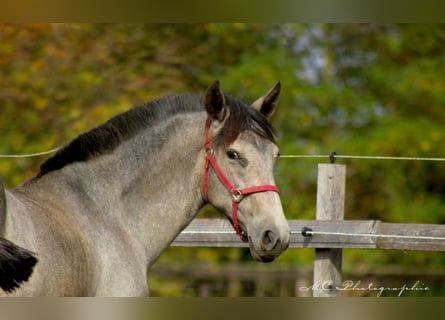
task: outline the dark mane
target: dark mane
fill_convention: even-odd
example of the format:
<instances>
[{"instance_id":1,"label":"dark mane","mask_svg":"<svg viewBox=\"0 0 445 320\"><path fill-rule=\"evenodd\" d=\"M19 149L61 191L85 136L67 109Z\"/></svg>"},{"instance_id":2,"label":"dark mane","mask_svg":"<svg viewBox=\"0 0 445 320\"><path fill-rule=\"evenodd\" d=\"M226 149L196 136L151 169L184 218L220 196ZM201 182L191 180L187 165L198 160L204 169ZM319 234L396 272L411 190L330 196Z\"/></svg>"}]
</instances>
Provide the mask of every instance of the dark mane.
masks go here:
<instances>
[{"instance_id":1,"label":"dark mane","mask_svg":"<svg viewBox=\"0 0 445 320\"><path fill-rule=\"evenodd\" d=\"M36 177L40 177L50 172L58 170L72 163L86 161L90 159L112 151L123 142L131 138L154 123L180 113L205 111L203 96L184 94L182 95L170 96L158 99L127 111L112 118L103 124L87 132L80 135L42 164ZM262 138L275 142L275 131L266 118L259 112L247 106L239 100L226 96L229 107L229 116L220 132L215 136L213 141L216 147L226 147L236 140L239 134L249 129Z\"/></svg>"},{"instance_id":2,"label":"dark mane","mask_svg":"<svg viewBox=\"0 0 445 320\"><path fill-rule=\"evenodd\" d=\"M164 97L147 103L138 107L131 109L112 118L103 124L87 132L80 135L60 150L53 156L45 161L41 166L37 177L40 177L52 171L60 169L69 164L76 162L86 161L97 156L113 151L118 145L134 136L144 129L157 122L169 117L174 114L198 111L203 111L203 100L200 96L188 94L179 95Z\"/></svg>"}]
</instances>

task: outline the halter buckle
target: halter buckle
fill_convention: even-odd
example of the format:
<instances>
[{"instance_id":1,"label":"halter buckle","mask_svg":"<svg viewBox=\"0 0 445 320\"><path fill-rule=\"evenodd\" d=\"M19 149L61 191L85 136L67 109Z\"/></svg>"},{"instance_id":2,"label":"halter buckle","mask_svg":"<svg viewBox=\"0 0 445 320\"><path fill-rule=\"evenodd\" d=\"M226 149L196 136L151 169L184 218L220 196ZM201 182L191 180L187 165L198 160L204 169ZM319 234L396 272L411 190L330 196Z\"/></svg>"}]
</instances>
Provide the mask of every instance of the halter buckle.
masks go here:
<instances>
[{"instance_id":1,"label":"halter buckle","mask_svg":"<svg viewBox=\"0 0 445 320\"><path fill-rule=\"evenodd\" d=\"M214 154L214 152L213 148L208 148L207 150L206 148L205 156L208 157Z\"/></svg>"},{"instance_id":2,"label":"halter buckle","mask_svg":"<svg viewBox=\"0 0 445 320\"><path fill-rule=\"evenodd\" d=\"M240 189L236 189L232 194L232 197L234 201L238 203L241 202L244 197L244 196L241 191Z\"/></svg>"}]
</instances>

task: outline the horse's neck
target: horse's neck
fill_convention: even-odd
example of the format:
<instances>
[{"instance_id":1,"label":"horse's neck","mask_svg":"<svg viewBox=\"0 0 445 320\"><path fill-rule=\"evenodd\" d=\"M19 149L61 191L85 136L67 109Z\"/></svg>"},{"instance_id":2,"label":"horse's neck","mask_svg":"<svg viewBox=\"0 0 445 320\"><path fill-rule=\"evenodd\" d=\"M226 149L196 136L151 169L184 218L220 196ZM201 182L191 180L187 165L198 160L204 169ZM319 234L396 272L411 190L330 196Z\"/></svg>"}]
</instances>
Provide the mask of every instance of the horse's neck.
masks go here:
<instances>
[{"instance_id":1,"label":"horse's neck","mask_svg":"<svg viewBox=\"0 0 445 320\"><path fill-rule=\"evenodd\" d=\"M71 206L75 214L93 214L108 220L113 219L124 226L126 232L133 237L147 252L148 263L153 262L178 234L194 217L203 204L202 185L204 166L204 133L205 113L195 113L181 115L150 128L118 146L112 153L84 162L74 163L56 172L40 178L43 184L38 189L50 188L48 192L57 194L64 206Z\"/></svg>"},{"instance_id":2,"label":"horse's neck","mask_svg":"<svg viewBox=\"0 0 445 320\"><path fill-rule=\"evenodd\" d=\"M127 184L122 200L122 204L134 224L130 228L134 234L138 234L144 243L152 261L174 240L177 235L194 217L204 202L202 194L204 167L204 127L205 119L204 115L198 117L194 115L183 116L181 120L169 122L163 130L174 132L161 145L150 152L146 158L146 163L140 167L140 172L135 174L131 183ZM164 139L157 136L155 131L155 137L150 139Z\"/></svg>"}]
</instances>

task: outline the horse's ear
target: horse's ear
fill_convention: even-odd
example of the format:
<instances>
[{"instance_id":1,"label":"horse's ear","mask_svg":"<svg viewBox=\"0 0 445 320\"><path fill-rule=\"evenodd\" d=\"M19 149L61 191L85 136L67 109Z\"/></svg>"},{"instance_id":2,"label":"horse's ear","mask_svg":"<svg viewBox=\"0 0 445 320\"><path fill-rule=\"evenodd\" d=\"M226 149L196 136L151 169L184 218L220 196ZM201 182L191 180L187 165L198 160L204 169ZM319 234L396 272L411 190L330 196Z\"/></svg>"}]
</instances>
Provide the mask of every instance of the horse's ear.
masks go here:
<instances>
[{"instance_id":1,"label":"horse's ear","mask_svg":"<svg viewBox=\"0 0 445 320\"><path fill-rule=\"evenodd\" d=\"M225 107L226 103L224 95L219 86L219 81L217 80L211 84L207 90L205 98L205 104L206 110L210 118L215 119L221 121L224 119L226 111Z\"/></svg>"},{"instance_id":2,"label":"horse's ear","mask_svg":"<svg viewBox=\"0 0 445 320\"><path fill-rule=\"evenodd\" d=\"M257 99L256 101L252 103L251 107L252 107L260 112L265 116L268 118L272 115L275 109L279 96L281 88L281 85L279 81L267 94Z\"/></svg>"}]
</instances>

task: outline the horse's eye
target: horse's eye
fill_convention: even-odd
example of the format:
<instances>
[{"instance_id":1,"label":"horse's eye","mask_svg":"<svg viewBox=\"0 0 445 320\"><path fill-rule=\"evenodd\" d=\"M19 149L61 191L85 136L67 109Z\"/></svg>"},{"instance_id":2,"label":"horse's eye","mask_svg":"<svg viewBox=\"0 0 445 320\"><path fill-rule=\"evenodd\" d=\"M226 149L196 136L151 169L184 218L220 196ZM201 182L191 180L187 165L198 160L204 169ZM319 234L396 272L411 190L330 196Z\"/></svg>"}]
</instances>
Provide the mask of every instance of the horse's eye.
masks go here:
<instances>
[{"instance_id":1,"label":"horse's eye","mask_svg":"<svg viewBox=\"0 0 445 320\"><path fill-rule=\"evenodd\" d=\"M239 154L234 150L231 149L226 152L226 153L229 159L234 160L238 160L239 158Z\"/></svg>"}]
</instances>

